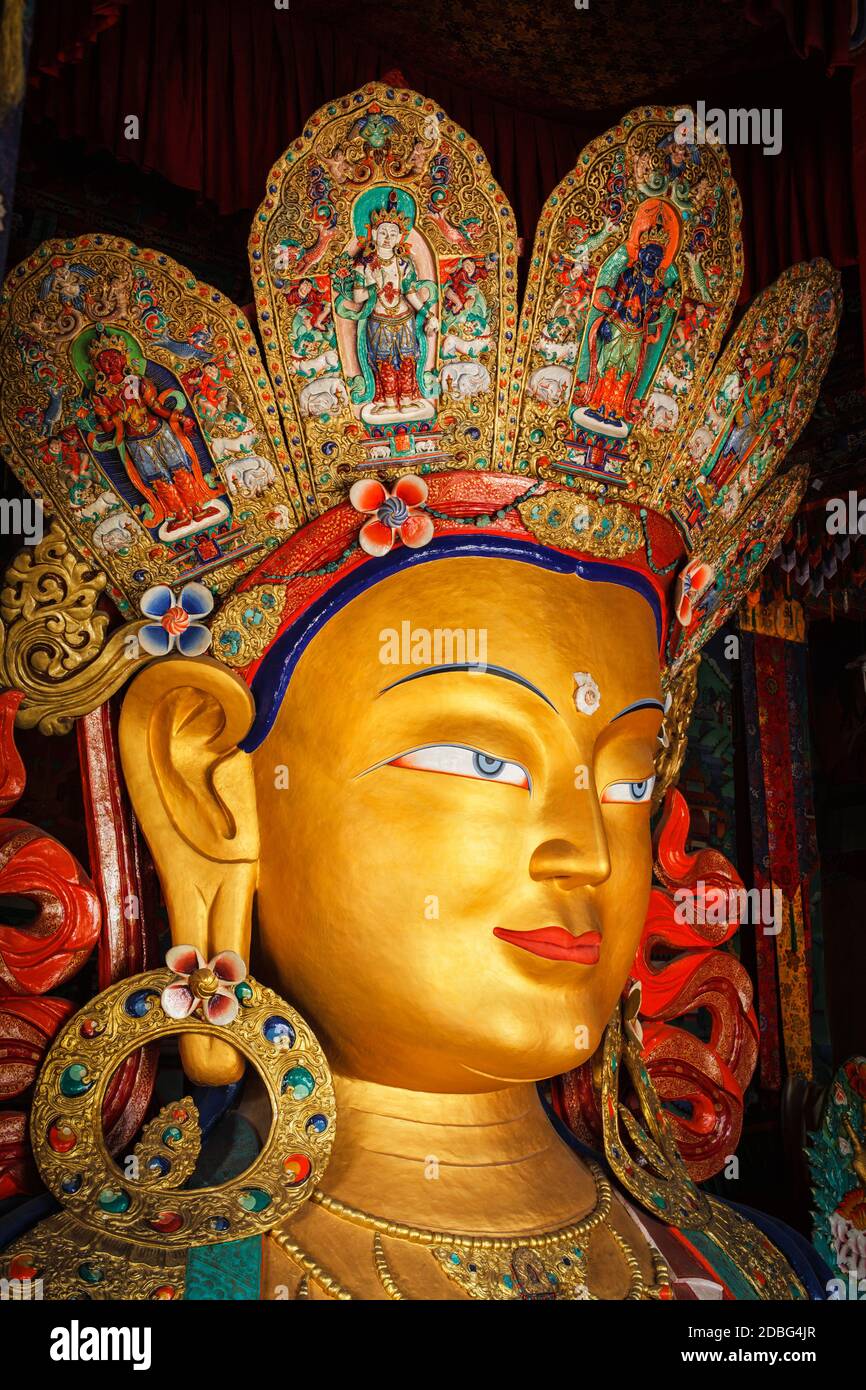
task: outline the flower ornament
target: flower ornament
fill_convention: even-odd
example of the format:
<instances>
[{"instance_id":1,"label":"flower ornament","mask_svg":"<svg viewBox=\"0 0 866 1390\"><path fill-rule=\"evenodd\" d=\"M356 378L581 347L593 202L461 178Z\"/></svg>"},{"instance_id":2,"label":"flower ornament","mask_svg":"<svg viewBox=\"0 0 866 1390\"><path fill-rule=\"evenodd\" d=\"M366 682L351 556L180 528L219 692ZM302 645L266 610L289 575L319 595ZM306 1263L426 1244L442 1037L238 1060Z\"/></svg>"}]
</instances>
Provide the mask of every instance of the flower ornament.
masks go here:
<instances>
[{"instance_id":1,"label":"flower ornament","mask_svg":"<svg viewBox=\"0 0 866 1390\"><path fill-rule=\"evenodd\" d=\"M664 750L670 747L670 739L667 728L666 721L672 705L672 692L668 691L665 695L664 701L662 726L657 737L657 742Z\"/></svg>"},{"instance_id":2,"label":"flower ornament","mask_svg":"<svg viewBox=\"0 0 866 1390\"><path fill-rule=\"evenodd\" d=\"M399 479L390 492L379 480L363 479L353 484L349 494L349 501L355 510L371 517L361 528L359 540L362 549L371 556L383 556L390 551L396 538L409 548L420 548L428 544L433 535L433 523L430 517L416 510L426 502L428 491L426 483L415 475L408 475Z\"/></svg>"},{"instance_id":3,"label":"flower ornament","mask_svg":"<svg viewBox=\"0 0 866 1390\"><path fill-rule=\"evenodd\" d=\"M703 561L695 560L687 565L680 575L678 582L675 610L677 619L684 628L689 628L693 620L694 611L700 599L714 579L715 572L712 566Z\"/></svg>"},{"instance_id":4,"label":"flower ornament","mask_svg":"<svg viewBox=\"0 0 866 1390\"><path fill-rule=\"evenodd\" d=\"M600 706L600 693L598 685L589 672L575 672L573 674L575 683L574 702L578 712L588 715L594 714Z\"/></svg>"},{"instance_id":5,"label":"flower ornament","mask_svg":"<svg viewBox=\"0 0 866 1390\"><path fill-rule=\"evenodd\" d=\"M180 945L170 948L166 955L166 964L175 974L174 980L162 990L161 1006L167 1016L174 1019L184 1019L198 1009L211 1024L226 1025L234 1021L239 1011L239 1001L234 988L246 978L246 966L241 957L233 951L224 951L217 954L206 964L202 955L194 946Z\"/></svg>"},{"instance_id":6,"label":"flower ornament","mask_svg":"<svg viewBox=\"0 0 866 1390\"><path fill-rule=\"evenodd\" d=\"M156 585L148 588L142 596L140 604L142 613L152 620L140 629L138 635L139 645L147 655L155 657L167 655L176 646L182 655L193 657L202 655L211 645L211 633L201 622L213 610L213 597L205 585L191 581L182 587L178 599L167 585Z\"/></svg>"},{"instance_id":7,"label":"flower ornament","mask_svg":"<svg viewBox=\"0 0 866 1390\"><path fill-rule=\"evenodd\" d=\"M623 1010L623 1026L626 1033L639 1047L643 1048L643 1030L640 1015L642 1000L642 986L640 981L634 980L625 998Z\"/></svg>"}]
</instances>

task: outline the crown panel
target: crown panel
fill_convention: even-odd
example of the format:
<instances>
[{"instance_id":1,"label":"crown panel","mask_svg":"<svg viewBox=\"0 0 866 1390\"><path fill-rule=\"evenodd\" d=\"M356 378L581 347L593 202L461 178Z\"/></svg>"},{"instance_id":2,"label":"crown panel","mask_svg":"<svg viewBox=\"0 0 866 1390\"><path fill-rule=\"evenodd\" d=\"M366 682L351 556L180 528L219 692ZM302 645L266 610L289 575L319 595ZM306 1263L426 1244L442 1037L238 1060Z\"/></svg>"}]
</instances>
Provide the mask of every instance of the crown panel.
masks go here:
<instances>
[{"instance_id":1,"label":"crown panel","mask_svg":"<svg viewBox=\"0 0 866 1390\"><path fill-rule=\"evenodd\" d=\"M660 478L652 505L668 511L679 525L690 549L713 562L746 506L774 474L811 415L835 344L841 307L840 275L824 260L793 266L755 300L725 349L692 413L689 430L677 437L676 446Z\"/></svg>"},{"instance_id":2,"label":"crown panel","mask_svg":"<svg viewBox=\"0 0 866 1390\"><path fill-rule=\"evenodd\" d=\"M372 84L319 110L273 170L250 237L251 268L267 363L295 447L306 453L301 489L309 518L342 500L358 476L507 467L506 408L509 368L516 328L516 231L512 212L479 145L431 100L409 90Z\"/></svg>"},{"instance_id":3,"label":"crown panel","mask_svg":"<svg viewBox=\"0 0 866 1390\"><path fill-rule=\"evenodd\" d=\"M680 579L677 609L680 623L672 628L667 663L671 678L677 675L744 599L765 567L797 511L808 481L808 465L800 464L770 482L746 504L734 525L718 530L708 560L698 559L689 562Z\"/></svg>"},{"instance_id":4,"label":"crown panel","mask_svg":"<svg viewBox=\"0 0 866 1390\"><path fill-rule=\"evenodd\" d=\"M96 235L44 244L6 279L0 311L0 450L26 488L59 520L82 555L107 574L112 595L124 613L154 581L176 586L196 578L221 595L299 524L302 512L273 398L250 325L237 306L164 255L136 247L121 238Z\"/></svg>"},{"instance_id":5,"label":"crown panel","mask_svg":"<svg viewBox=\"0 0 866 1390\"><path fill-rule=\"evenodd\" d=\"M720 145L687 143L682 136L687 109L644 107L629 113L617 126L585 147L575 167L548 199L539 221L522 312L515 364L512 425L517 424L517 466L591 493L615 494L646 501L717 355L742 280L741 207L726 153Z\"/></svg>"}]
</instances>

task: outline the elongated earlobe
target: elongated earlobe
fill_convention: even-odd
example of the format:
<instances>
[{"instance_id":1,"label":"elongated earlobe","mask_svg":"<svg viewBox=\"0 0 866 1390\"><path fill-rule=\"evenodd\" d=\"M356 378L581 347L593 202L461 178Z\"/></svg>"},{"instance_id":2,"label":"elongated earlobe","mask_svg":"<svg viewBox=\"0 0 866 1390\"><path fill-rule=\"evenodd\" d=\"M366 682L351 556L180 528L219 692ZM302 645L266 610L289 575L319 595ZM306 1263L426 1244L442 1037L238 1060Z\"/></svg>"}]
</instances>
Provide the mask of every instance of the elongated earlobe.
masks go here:
<instances>
[{"instance_id":1,"label":"elongated earlobe","mask_svg":"<svg viewBox=\"0 0 866 1390\"><path fill-rule=\"evenodd\" d=\"M251 917L260 845L251 758L236 746L251 724L254 708L251 694L239 679L216 661L175 659L154 662L132 683L123 703L120 725L120 746L125 776L135 810L155 860L168 911L173 943L194 945L207 960L220 951L233 950L249 961ZM204 1084L224 1084L239 1079L244 1067L242 1057L217 1038L189 1036L180 1042L184 1067L191 1080Z\"/></svg>"}]
</instances>

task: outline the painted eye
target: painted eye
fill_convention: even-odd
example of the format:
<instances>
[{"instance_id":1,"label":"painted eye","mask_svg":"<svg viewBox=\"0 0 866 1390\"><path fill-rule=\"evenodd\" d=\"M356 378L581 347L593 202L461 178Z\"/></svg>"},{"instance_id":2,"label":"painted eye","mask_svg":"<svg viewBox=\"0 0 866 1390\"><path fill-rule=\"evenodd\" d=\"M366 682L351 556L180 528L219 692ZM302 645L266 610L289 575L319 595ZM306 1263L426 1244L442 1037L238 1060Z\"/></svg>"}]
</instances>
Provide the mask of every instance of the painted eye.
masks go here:
<instances>
[{"instance_id":1,"label":"painted eye","mask_svg":"<svg viewBox=\"0 0 866 1390\"><path fill-rule=\"evenodd\" d=\"M389 765L414 770L422 770L512 785L531 790L531 783L528 771L519 763L498 758L473 748L450 744L439 744L426 746L409 751L390 761Z\"/></svg>"},{"instance_id":2,"label":"painted eye","mask_svg":"<svg viewBox=\"0 0 866 1390\"><path fill-rule=\"evenodd\" d=\"M601 798L603 803L643 804L651 799L656 779L653 776L639 781L620 781L609 784L605 789Z\"/></svg>"}]
</instances>

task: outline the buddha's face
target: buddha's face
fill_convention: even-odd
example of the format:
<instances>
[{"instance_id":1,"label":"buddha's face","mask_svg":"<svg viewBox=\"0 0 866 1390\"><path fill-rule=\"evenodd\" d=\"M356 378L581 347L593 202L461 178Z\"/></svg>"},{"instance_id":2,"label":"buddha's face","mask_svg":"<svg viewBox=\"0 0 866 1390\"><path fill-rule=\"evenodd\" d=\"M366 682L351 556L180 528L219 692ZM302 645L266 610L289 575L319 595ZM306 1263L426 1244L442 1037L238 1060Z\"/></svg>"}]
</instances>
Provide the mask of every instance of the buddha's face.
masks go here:
<instances>
[{"instance_id":1,"label":"buddha's face","mask_svg":"<svg viewBox=\"0 0 866 1390\"><path fill-rule=\"evenodd\" d=\"M547 1077L577 1065L594 1051L630 969L644 922L651 879L650 797L661 710L655 623L646 600L623 586L582 580L502 558L453 557L384 578L330 619L302 654L271 734L253 756L261 838L258 917L264 976L308 1017L337 1069L381 1083L424 1090L473 1091ZM482 661L483 670L455 669Z\"/></svg>"}]
</instances>

